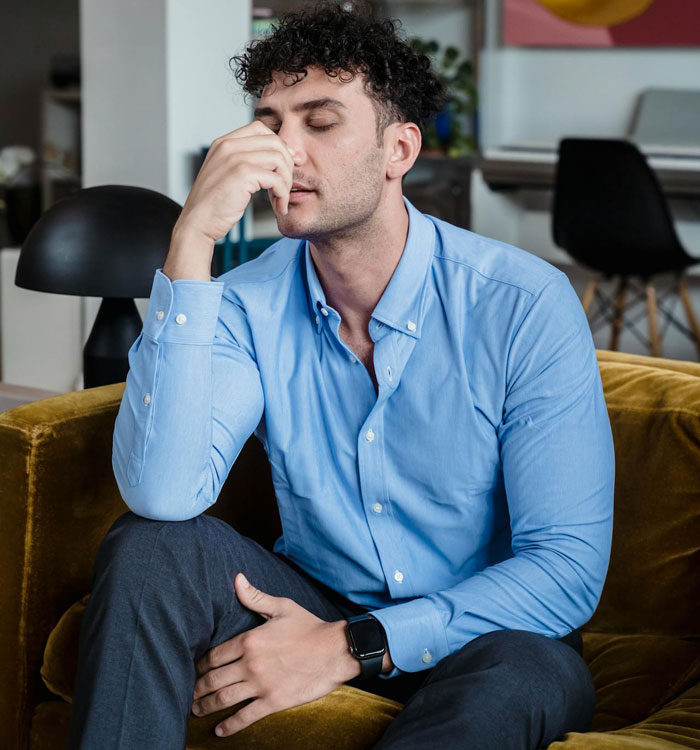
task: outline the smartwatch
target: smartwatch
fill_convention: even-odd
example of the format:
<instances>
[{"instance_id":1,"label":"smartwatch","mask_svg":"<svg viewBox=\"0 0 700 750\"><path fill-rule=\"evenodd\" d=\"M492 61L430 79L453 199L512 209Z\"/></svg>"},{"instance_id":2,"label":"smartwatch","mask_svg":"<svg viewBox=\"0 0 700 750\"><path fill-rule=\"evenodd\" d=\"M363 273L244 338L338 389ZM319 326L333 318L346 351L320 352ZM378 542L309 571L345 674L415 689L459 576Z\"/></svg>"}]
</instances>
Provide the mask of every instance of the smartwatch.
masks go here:
<instances>
[{"instance_id":1,"label":"smartwatch","mask_svg":"<svg viewBox=\"0 0 700 750\"><path fill-rule=\"evenodd\" d=\"M359 678L363 680L381 674L383 657L387 650L384 628L378 620L370 614L361 614L347 618L346 632L348 640L350 652L360 661L361 671Z\"/></svg>"}]
</instances>

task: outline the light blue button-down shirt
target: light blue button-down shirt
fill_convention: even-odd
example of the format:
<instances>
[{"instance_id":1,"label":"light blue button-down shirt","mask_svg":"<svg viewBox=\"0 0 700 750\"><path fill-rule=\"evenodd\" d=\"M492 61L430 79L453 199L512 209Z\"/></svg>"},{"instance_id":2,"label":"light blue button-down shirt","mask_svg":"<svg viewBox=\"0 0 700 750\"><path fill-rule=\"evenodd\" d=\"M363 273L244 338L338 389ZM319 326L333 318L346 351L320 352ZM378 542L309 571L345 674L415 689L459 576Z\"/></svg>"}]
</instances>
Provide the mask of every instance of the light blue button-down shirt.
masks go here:
<instances>
[{"instance_id":1,"label":"light blue button-down shirt","mask_svg":"<svg viewBox=\"0 0 700 750\"><path fill-rule=\"evenodd\" d=\"M582 306L566 275L537 256L423 215L406 200L410 230L400 261L369 321L378 394L364 365L339 335L340 314L327 302L306 242L283 237L258 257L210 281L171 280L157 269L142 332L129 350L130 369L114 432L113 467L120 492L131 511L152 519L183 520L196 516L214 503L234 461L252 432L262 443L270 461L283 532L274 545L316 579L370 610L384 627L395 668L385 677L428 669L481 634L498 629L523 629L556 638L587 622L599 601L609 561L613 512L614 460L612 436L592 337Z\"/></svg>"}]
</instances>

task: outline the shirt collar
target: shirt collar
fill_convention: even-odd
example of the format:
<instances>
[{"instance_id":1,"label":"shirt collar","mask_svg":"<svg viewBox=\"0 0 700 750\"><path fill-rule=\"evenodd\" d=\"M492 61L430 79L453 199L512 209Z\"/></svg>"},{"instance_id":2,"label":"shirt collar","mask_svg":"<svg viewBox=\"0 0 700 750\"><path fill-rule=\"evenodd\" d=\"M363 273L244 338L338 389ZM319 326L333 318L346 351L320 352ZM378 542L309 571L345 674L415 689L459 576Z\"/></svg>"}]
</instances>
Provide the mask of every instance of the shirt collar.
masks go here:
<instances>
[{"instance_id":1,"label":"shirt collar","mask_svg":"<svg viewBox=\"0 0 700 750\"><path fill-rule=\"evenodd\" d=\"M434 251L435 239L435 225L404 197L403 199L409 215L409 228L406 243L398 264L372 314L373 318L403 333L416 338L420 338L424 313L424 290ZM304 241L304 252L310 312L320 333L323 323L321 315L326 306L325 294L318 278L311 256L308 241Z\"/></svg>"}]
</instances>

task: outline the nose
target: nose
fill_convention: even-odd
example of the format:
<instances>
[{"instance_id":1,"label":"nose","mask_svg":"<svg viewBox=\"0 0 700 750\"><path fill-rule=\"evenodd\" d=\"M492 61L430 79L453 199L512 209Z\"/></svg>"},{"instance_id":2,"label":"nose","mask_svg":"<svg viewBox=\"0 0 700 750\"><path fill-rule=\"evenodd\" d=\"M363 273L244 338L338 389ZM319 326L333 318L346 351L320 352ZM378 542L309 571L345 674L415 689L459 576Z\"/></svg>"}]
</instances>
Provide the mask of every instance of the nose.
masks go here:
<instances>
[{"instance_id":1,"label":"nose","mask_svg":"<svg viewBox=\"0 0 700 750\"><path fill-rule=\"evenodd\" d=\"M295 151L292 157L295 166L301 166L306 160L306 155L300 132L291 124L284 122L278 131L278 136L290 147Z\"/></svg>"}]
</instances>

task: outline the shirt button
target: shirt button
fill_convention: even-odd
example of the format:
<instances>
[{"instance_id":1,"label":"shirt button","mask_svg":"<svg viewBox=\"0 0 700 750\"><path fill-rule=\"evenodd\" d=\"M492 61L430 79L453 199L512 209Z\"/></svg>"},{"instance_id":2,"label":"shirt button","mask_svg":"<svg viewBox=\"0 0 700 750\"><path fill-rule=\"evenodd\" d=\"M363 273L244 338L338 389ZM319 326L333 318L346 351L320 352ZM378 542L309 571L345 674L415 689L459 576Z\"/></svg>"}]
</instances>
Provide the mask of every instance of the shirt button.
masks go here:
<instances>
[{"instance_id":1,"label":"shirt button","mask_svg":"<svg viewBox=\"0 0 700 750\"><path fill-rule=\"evenodd\" d=\"M353 355L349 355L349 359L351 363L355 363L357 361L355 357Z\"/></svg>"},{"instance_id":2,"label":"shirt button","mask_svg":"<svg viewBox=\"0 0 700 750\"><path fill-rule=\"evenodd\" d=\"M407 326L408 329L412 331L415 331L416 329L416 323L412 321L408 321Z\"/></svg>"},{"instance_id":3,"label":"shirt button","mask_svg":"<svg viewBox=\"0 0 700 750\"><path fill-rule=\"evenodd\" d=\"M377 502L372 506L372 510L376 513L381 513L383 508L382 504L378 502Z\"/></svg>"},{"instance_id":4,"label":"shirt button","mask_svg":"<svg viewBox=\"0 0 700 750\"><path fill-rule=\"evenodd\" d=\"M398 570L396 570L394 574L394 578L397 582L401 583L402 582L404 577L402 572Z\"/></svg>"},{"instance_id":5,"label":"shirt button","mask_svg":"<svg viewBox=\"0 0 700 750\"><path fill-rule=\"evenodd\" d=\"M320 319L318 315L316 315L315 318L315 323L318 325L320 321Z\"/></svg>"},{"instance_id":6,"label":"shirt button","mask_svg":"<svg viewBox=\"0 0 700 750\"><path fill-rule=\"evenodd\" d=\"M181 325L185 323L187 319L185 315L181 313L176 316L175 321L177 324Z\"/></svg>"},{"instance_id":7,"label":"shirt button","mask_svg":"<svg viewBox=\"0 0 700 750\"><path fill-rule=\"evenodd\" d=\"M164 315L164 311L159 311L156 313L156 317L159 321L163 319Z\"/></svg>"},{"instance_id":8,"label":"shirt button","mask_svg":"<svg viewBox=\"0 0 700 750\"><path fill-rule=\"evenodd\" d=\"M328 310L324 307L322 307L321 309L321 313L325 316L323 317L327 317L329 314Z\"/></svg>"},{"instance_id":9,"label":"shirt button","mask_svg":"<svg viewBox=\"0 0 700 750\"><path fill-rule=\"evenodd\" d=\"M150 404L151 400L151 396L150 393L146 393L143 400L146 405Z\"/></svg>"},{"instance_id":10,"label":"shirt button","mask_svg":"<svg viewBox=\"0 0 700 750\"><path fill-rule=\"evenodd\" d=\"M372 442L375 438L375 434L371 428L366 432L365 437L368 442Z\"/></svg>"},{"instance_id":11,"label":"shirt button","mask_svg":"<svg viewBox=\"0 0 700 750\"><path fill-rule=\"evenodd\" d=\"M432 656L429 651L428 649L425 649L422 656L422 661L426 663L428 663L432 660Z\"/></svg>"}]
</instances>

